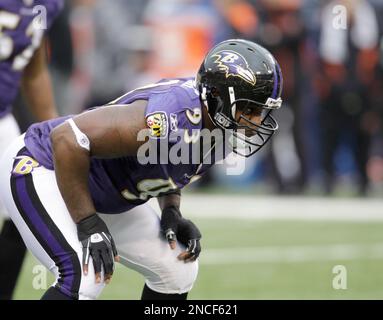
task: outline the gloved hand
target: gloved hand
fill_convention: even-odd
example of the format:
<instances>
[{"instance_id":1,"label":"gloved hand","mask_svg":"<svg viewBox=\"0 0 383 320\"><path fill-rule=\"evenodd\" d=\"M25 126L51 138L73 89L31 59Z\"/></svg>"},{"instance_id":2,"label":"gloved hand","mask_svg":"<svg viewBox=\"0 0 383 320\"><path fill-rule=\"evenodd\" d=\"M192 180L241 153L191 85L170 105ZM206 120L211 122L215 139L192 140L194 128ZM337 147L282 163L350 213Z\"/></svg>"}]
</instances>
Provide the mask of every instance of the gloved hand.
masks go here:
<instances>
[{"instance_id":1,"label":"gloved hand","mask_svg":"<svg viewBox=\"0 0 383 320\"><path fill-rule=\"evenodd\" d=\"M96 283L101 282L101 267L103 266L105 275L104 282L109 283L113 274L114 268L114 261L118 261L118 253L113 239L105 223L97 214L93 214L77 223L78 239L81 241L83 249L83 266L84 274L87 275L90 256L92 257L96 276Z\"/></svg>"},{"instance_id":2,"label":"gloved hand","mask_svg":"<svg viewBox=\"0 0 383 320\"><path fill-rule=\"evenodd\" d=\"M197 259L201 251L201 243L200 245L201 234L199 230L193 222L187 219L183 218L178 208L174 206L170 206L163 209L161 217L161 228L164 235L168 241L172 250L176 247L176 240L183 244L187 247L186 251L182 252L178 257L180 260L184 260L185 262L194 261Z\"/></svg>"}]
</instances>

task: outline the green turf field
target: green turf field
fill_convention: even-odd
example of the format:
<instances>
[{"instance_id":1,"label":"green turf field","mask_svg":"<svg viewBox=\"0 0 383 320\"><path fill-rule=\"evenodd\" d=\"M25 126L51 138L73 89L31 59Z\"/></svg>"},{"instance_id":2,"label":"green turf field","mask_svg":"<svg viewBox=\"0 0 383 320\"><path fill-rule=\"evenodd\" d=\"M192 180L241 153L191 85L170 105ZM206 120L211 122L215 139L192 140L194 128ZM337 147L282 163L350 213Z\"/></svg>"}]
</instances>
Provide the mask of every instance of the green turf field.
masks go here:
<instances>
[{"instance_id":1,"label":"green turf field","mask_svg":"<svg viewBox=\"0 0 383 320\"><path fill-rule=\"evenodd\" d=\"M191 299L383 299L383 222L376 221L352 222L284 220L247 220L200 218L192 219L199 225L203 235L203 251L201 255L199 277L189 297ZM112 282L103 292L101 299L139 299L143 281L140 275L119 265ZM17 299L38 299L44 291L32 288L33 268L37 263L33 257L29 256L24 266L15 297ZM334 289L332 285L335 275L332 271L335 265L343 265L347 271L347 289ZM48 285L53 278L49 276Z\"/></svg>"}]
</instances>

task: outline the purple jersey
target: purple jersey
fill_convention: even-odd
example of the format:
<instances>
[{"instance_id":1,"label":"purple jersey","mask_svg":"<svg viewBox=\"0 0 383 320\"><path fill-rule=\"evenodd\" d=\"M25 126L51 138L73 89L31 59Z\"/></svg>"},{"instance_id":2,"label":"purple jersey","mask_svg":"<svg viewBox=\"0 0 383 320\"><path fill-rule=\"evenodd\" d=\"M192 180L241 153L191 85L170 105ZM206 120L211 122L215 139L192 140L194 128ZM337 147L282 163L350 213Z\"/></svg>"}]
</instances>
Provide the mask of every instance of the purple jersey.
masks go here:
<instances>
[{"instance_id":1,"label":"purple jersey","mask_svg":"<svg viewBox=\"0 0 383 320\"><path fill-rule=\"evenodd\" d=\"M190 158L194 155L191 151L188 157L188 161L176 164L170 161L166 163L151 163L143 164L136 156L132 156L113 159L101 159L91 158L89 186L93 201L98 212L105 213L121 213L145 202L150 198L181 188L190 183L193 178L202 174L214 163L215 159L202 165ZM145 116L151 139L155 144L165 142L170 148L182 143L191 148L199 138L198 134L203 128L201 104L198 92L195 88L193 79L175 79L159 81L159 83L134 90L115 100L109 105L125 105L139 99L148 101ZM71 117L69 116L34 124L27 130L25 138L26 147L35 159L42 165L49 169L53 169L52 152L51 142L49 136L52 129Z\"/></svg>"},{"instance_id":2,"label":"purple jersey","mask_svg":"<svg viewBox=\"0 0 383 320\"><path fill-rule=\"evenodd\" d=\"M27 66L35 51L40 45L45 30L50 27L53 21L60 11L63 5L63 0L1 0L0 3L0 117L10 112L12 104L18 92L23 69Z\"/></svg>"}]
</instances>

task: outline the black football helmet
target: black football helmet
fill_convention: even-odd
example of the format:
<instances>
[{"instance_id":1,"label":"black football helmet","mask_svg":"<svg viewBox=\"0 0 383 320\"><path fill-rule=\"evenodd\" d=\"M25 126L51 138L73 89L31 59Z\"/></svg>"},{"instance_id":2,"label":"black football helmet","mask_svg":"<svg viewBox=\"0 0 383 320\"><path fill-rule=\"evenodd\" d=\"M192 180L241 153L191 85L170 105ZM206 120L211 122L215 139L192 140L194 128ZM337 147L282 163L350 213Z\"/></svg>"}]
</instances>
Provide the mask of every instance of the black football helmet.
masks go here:
<instances>
[{"instance_id":1,"label":"black football helmet","mask_svg":"<svg viewBox=\"0 0 383 320\"><path fill-rule=\"evenodd\" d=\"M234 152L246 157L250 156L262 148L278 128L278 122L271 116L272 111L281 107L282 103L281 95L283 84L282 72L277 62L270 52L261 46L253 42L240 39L231 39L222 42L212 48L205 58L196 77L196 85L199 91L201 100L207 108L210 118L217 127L231 131L231 144ZM262 115L262 122L256 123L247 118L246 114L249 109L253 110ZM241 116L236 120L237 111L242 111Z\"/></svg>"}]
</instances>

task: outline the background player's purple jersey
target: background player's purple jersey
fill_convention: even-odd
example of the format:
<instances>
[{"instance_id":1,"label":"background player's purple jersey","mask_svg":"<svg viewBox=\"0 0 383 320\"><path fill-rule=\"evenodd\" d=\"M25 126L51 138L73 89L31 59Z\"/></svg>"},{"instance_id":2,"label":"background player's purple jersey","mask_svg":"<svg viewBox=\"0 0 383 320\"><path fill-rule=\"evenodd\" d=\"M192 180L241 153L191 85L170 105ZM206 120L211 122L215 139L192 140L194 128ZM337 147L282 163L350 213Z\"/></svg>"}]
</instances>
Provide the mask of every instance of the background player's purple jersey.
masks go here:
<instances>
[{"instance_id":1,"label":"background player's purple jersey","mask_svg":"<svg viewBox=\"0 0 383 320\"><path fill-rule=\"evenodd\" d=\"M40 45L45 30L40 27L49 28L63 6L63 0L1 0L0 3L0 117L10 112L12 104L17 95L23 70L29 62L35 51ZM37 21L33 20L38 17Z\"/></svg>"},{"instance_id":2,"label":"background player's purple jersey","mask_svg":"<svg viewBox=\"0 0 383 320\"><path fill-rule=\"evenodd\" d=\"M212 164L208 163L201 166L197 163L192 165L191 152L188 164L141 164L135 156L124 157L115 159L91 159L89 185L91 194L97 211L103 213L120 213L128 210L137 205L144 203L150 198L187 185L194 176L203 174ZM134 90L115 100L109 105L122 105L129 104L136 100L147 100L148 102L145 114L147 124L151 131L151 136L155 142L167 141L170 147L178 143L185 143L189 148L193 143L193 133L199 132L203 128L201 104L198 92L195 88L193 79L175 79L159 81L159 83ZM71 116L67 116L35 124L27 130L25 138L26 147L35 159L42 165L49 169L53 169L52 150L49 134L53 128L67 120ZM177 136L184 137L182 141L173 141L161 138L170 137L177 132L185 132ZM210 162L214 164L214 159Z\"/></svg>"}]
</instances>

